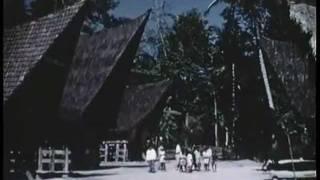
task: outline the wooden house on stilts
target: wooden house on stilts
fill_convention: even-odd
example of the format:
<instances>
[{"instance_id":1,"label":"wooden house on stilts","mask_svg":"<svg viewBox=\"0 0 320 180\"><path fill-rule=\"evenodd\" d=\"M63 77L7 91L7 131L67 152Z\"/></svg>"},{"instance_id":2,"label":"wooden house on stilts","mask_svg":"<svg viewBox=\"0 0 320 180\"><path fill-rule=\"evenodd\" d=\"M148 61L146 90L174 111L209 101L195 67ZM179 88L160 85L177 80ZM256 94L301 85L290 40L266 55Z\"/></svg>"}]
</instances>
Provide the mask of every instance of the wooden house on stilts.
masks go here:
<instances>
[{"instance_id":1,"label":"wooden house on stilts","mask_svg":"<svg viewBox=\"0 0 320 180\"><path fill-rule=\"evenodd\" d=\"M133 60L150 14L150 10L143 15L118 26L102 30L91 35L80 35L81 28L88 11L89 5L86 1L81 1L54 13L4 31L4 44L3 79L5 142L4 160L5 170L9 170L8 155L10 151L19 151L22 155L21 168L32 170L36 169L35 154L40 146L45 142L54 147L61 146L67 146L71 151L71 169L95 167L99 162L98 157L99 143L104 140L121 138L129 140L129 159L140 159L142 144L146 137L154 131L156 121L160 119L165 98L168 94L171 81L167 80L138 84L131 81L129 77L134 75L131 71L133 64Z\"/></svg>"}]
</instances>

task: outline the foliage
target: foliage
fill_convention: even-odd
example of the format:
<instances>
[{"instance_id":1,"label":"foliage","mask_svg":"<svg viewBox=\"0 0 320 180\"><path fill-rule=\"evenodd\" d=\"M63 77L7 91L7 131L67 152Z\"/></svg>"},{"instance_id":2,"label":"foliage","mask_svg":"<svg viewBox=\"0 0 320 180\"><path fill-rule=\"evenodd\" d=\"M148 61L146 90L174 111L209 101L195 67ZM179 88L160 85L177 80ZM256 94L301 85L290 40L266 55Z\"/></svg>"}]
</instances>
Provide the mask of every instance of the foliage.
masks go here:
<instances>
[{"instance_id":1,"label":"foliage","mask_svg":"<svg viewBox=\"0 0 320 180\"><path fill-rule=\"evenodd\" d=\"M220 87L222 81L218 79L220 75L226 69L220 59L216 58L219 50L214 47L215 38L213 35L218 32L218 29L208 25L208 22L202 18L201 14L195 8L175 18L169 15L165 17L174 22L170 30L165 23L162 33L162 39L156 31L148 31L144 48L147 49L151 47L155 51L141 51L136 61L136 68L148 70L153 73L160 75L161 78L169 78L174 80L174 92L171 100L167 106L182 113L179 117L176 116L168 118L165 114L162 118L160 125L163 135L170 137L172 141L176 141L184 139L183 137L187 137L188 139L205 137L205 133L212 127L213 113L213 105L214 91ZM185 126L185 117L188 112L190 115L190 122L188 127ZM173 126L176 132L173 130L169 131ZM211 139L205 138L209 141Z\"/></svg>"},{"instance_id":2,"label":"foliage","mask_svg":"<svg viewBox=\"0 0 320 180\"><path fill-rule=\"evenodd\" d=\"M222 57L233 62L235 58L238 61L241 91L239 104L240 110L240 118L238 124L238 134L242 139L239 145L243 143L248 144L257 143L256 139L263 139L267 140L264 144L268 143L272 133L279 133L284 135L284 131L279 128L279 124L284 123L288 131L295 131L302 136L305 136L302 130L305 126L306 122L301 121L302 117L289 106L290 102L284 90L283 92L283 87L269 63L265 61L267 68L269 81L272 86L272 94L276 107L275 111L271 111L267 106L266 96L261 82L262 80L259 70L258 62L258 55L257 51L259 47L257 40L259 37L257 32L275 39L289 41L297 43L305 54L311 54L311 49L308 45L308 36L302 34L300 29L289 17L289 8L286 1L278 0L263 0L245 1L225 0L229 5L222 14L226 21L221 37L220 46L225 53ZM248 105L253 107L258 114L246 115L244 106L247 106L249 102L253 104ZM251 136L246 133L247 127L253 123L258 125L250 129ZM264 152L269 148L261 149L252 146L255 152ZM255 93L248 95L243 95L250 91ZM249 71L249 65L253 67L252 71ZM249 78L243 78L246 73ZM260 147L270 147L262 144ZM290 113L290 117L285 115ZM247 89L245 86L251 86Z\"/></svg>"},{"instance_id":3,"label":"foliage","mask_svg":"<svg viewBox=\"0 0 320 180\"><path fill-rule=\"evenodd\" d=\"M160 120L159 126L160 132L160 137L161 135L164 139L166 143L166 147L167 146L171 144L176 144L178 141L177 136L178 138L178 127L176 123L175 124L175 119L179 118L180 113L176 113L169 107L165 107L163 111L163 115Z\"/></svg>"}]
</instances>

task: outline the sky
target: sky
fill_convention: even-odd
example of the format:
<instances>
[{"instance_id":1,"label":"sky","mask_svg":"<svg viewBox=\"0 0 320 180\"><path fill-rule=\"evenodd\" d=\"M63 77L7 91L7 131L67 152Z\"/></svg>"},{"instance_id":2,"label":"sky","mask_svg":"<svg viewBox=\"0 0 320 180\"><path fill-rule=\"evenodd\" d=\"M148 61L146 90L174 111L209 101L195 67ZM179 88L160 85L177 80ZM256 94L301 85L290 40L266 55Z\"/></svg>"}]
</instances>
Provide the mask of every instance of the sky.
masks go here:
<instances>
[{"instance_id":1,"label":"sky","mask_svg":"<svg viewBox=\"0 0 320 180\"><path fill-rule=\"evenodd\" d=\"M115 0L119 2L119 6L115 8L112 12L116 17L123 17L134 18L142 14L147 10L154 7L154 2L157 1L161 2L166 1L166 10L173 14L178 15L192 9L193 8L197 8L202 14L206 10L208 6L212 1L212 0ZM212 7L207 19L210 25L217 26L221 28L223 23L223 18L221 17L221 13L226 6L223 2L216 4L216 6ZM30 3L34 0L25 0L26 9L30 7Z\"/></svg>"},{"instance_id":2,"label":"sky","mask_svg":"<svg viewBox=\"0 0 320 180\"><path fill-rule=\"evenodd\" d=\"M119 17L126 17L133 18L138 16L144 13L147 9L155 7L154 6L154 1L156 0L119 0L119 6L115 9L114 9L112 13L116 16ZM173 14L178 15L187 11L193 8L197 8L202 14L205 11L212 0L166 0L167 8L168 11ZM210 25L219 26L217 27L222 27L223 22L223 18L221 17L221 13L225 7L225 3L218 3L216 6L212 7L207 19L208 20ZM158 0L159 2L164 1L162 0Z\"/></svg>"}]
</instances>

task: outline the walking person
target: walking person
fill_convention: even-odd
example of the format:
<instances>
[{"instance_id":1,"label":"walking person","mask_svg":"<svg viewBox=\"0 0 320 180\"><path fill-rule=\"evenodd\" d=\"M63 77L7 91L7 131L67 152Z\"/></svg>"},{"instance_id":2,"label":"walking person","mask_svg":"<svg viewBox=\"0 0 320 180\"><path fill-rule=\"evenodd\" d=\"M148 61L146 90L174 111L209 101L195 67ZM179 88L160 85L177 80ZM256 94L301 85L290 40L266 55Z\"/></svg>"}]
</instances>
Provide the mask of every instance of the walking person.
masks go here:
<instances>
[{"instance_id":1,"label":"walking person","mask_svg":"<svg viewBox=\"0 0 320 180\"><path fill-rule=\"evenodd\" d=\"M198 147L195 147L194 153L195 157L195 170L200 171L201 167L201 154Z\"/></svg>"},{"instance_id":2,"label":"walking person","mask_svg":"<svg viewBox=\"0 0 320 180\"><path fill-rule=\"evenodd\" d=\"M203 156L203 160L204 166L205 171L209 171L210 156L209 155L208 148L205 148L202 155Z\"/></svg>"},{"instance_id":3,"label":"walking person","mask_svg":"<svg viewBox=\"0 0 320 180\"><path fill-rule=\"evenodd\" d=\"M216 165L217 158L217 154L214 150L212 157L212 160L211 167L212 165L212 169L215 173L217 170L217 163Z\"/></svg>"},{"instance_id":4,"label":"walking person","mask_svg":"<svg viewBox=\"0 0 320 180\"><path fill-rule=\"evenodd\" d=\"M212 165L213 159L212 161L213 152L212 154L212 149L209 145L207 148L207 155L209 158L209 166ZM210 167L209 168L210 170Z\"/></svg>"},{"instance_id":5,"label":"walking person","mask_svg":"<svg viewBox=\"0 0 320 180\"><path fill-rule=\"evenodd\" d=\"M146 152L146 161L148 162L149 168L149 172L153 173L157 172L155 170L155 163L157 156L156 152L152 145L150 145Z\"/></svg>"},{"instance_id":6,"label":"walking person","mask_svg":"<svg viewBox=\"0 0 320 180\"><path fill-rule=\"evenodd\" d=\"M193 157L190 149L188 149L187 152L187 172L192 172L193 162Z\"/></svg>"},{"instance_id":7,"label":"walking person","mask_svg":"<svg viewBox=\"0 0 320 180\"><path fill-rule=\"evenodd\" d=\"M165 155L165 151L162 145L161 147L160 145L159 150L159 154L158 152L159 156L160 165L159 169L163 171L167 170L166 169Z\"/></svg>"},{"instance_id":8,"label":"walking person","mask_svg":"<svg viewBox=\"0 0 320 180\"><path fill-rule=\"evenodd\" d=\"M187 160L186 153L185 151L187 150L183 150L181 153L180 158L179 156L178 170L181 172L186 172L187 168Z\"/></svg>"}]
</instances>

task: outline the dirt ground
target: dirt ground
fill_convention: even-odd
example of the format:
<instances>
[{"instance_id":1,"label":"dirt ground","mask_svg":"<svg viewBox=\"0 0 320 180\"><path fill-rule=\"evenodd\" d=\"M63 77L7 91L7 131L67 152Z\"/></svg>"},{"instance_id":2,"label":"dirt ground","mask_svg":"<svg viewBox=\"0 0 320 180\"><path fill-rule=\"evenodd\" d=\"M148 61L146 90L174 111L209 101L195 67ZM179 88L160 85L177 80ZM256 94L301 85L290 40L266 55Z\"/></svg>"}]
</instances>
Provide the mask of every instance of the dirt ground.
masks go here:
<instances>
[{"instance_id":1,"label":"dirt ground","mask_svg":"<svg viewBox=\"0 0 320 180\"><path fill-rule=\"evenodd\" d=\"M199 172L195 171L191 173L184 173L178 172L175 168L175 162L170 160L167 164L167 171L158 171L155 173L149 173L147 167L116 168L112 169L91 171L82 172L82 174L87 174L81 177L55 178L51 178L50 180L72 179L105 180L103 179L122 180L176 180L180 179L187 180L199 180L197 179L206 180L214 180L212 179L221 180L263 180L270 179L267 174L261 171L257 170L261 167L261 163L259 163L249 160L240 160L236 161L217 161L217 172L207 172L203 171L203 170Z\"/></svg>"}]
</instances>

